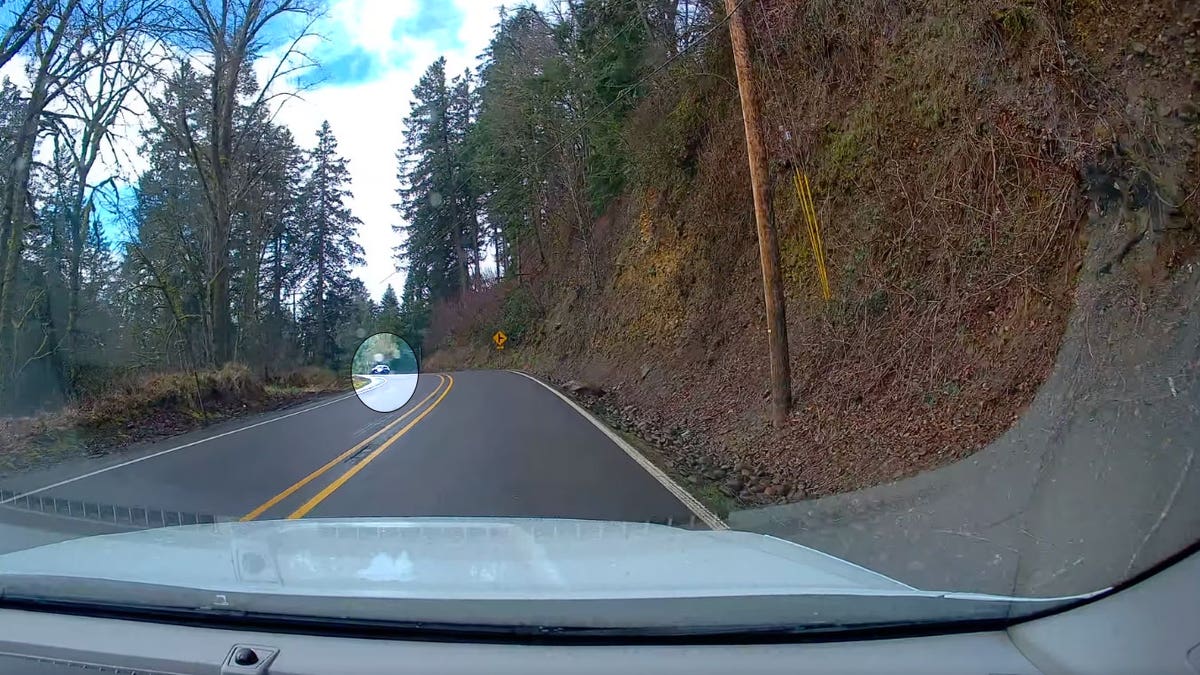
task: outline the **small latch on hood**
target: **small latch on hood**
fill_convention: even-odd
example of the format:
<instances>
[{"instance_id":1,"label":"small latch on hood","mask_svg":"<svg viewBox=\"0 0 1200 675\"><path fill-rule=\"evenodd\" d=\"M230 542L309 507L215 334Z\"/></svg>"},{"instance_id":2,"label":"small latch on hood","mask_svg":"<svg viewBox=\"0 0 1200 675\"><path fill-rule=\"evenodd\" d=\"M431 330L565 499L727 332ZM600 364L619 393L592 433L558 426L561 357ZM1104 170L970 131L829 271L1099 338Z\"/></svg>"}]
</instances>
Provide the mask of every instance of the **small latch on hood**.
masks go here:
<instances>
[{"instance_id":1,"label":"small latch on hood","mask_svg":"<svg viewBox=\"0 0 1200 675\"><path fill-rule=\"evenodd\" d=\"M237 644L232 647L222 665L221 675L267 675L271 664L279 652L278 648L256 645Z\"/></svg>"}]
</instances>

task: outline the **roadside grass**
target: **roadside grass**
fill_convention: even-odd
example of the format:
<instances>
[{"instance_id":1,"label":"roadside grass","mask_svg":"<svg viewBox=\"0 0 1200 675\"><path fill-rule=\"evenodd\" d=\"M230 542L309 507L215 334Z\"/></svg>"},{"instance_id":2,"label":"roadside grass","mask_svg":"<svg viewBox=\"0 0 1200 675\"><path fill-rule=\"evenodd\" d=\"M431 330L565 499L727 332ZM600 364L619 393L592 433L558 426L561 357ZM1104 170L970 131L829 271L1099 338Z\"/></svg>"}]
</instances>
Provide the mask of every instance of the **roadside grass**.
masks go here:
<instances>
[{"instance_id":1,"label":"roadside grass","mask_svg":"<svg viewBox=\"0 0 1200 675\"><path fill-rule=\"evenodd\" d=\"M353 385L356 390L367 386L371 381L367 378L357 374L352 376L353 381Z\"/></svg>"},{"instance_id":2,"label":"roadside grass","mask_svg":"<svg viewBox=\"0 0 1200 675\"><path fill-rule=\"evenodd\" d=\"M131 443L165 437L192 430L220 421L300 403L320 395L347 390L349 383L329 370L313 367L302 367L265 378L242 364L229 364L219 369L190 372L151 373L128 377L111 383L105 392L64 409L21 418L0 418L0 474L8 474L55 463L66 459L109 454Z\"/></svg>"}]
</instances>

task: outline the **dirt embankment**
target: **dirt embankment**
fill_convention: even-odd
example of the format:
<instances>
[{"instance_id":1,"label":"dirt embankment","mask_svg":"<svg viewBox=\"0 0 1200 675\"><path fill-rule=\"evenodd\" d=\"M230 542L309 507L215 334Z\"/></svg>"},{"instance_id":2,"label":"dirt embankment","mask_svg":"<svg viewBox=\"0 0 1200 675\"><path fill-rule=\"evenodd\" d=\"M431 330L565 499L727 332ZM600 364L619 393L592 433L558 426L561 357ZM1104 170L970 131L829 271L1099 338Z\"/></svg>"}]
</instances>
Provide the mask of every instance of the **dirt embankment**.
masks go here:
<instances>
[{"instance_id":1,"label":"dirt embankment","mask_svg":"<svg viewBox=\"0 0 1200 675\"><path fill-rule=\"evenodd\" d=\"M1054 363L1081 278L1113 291L1130 322L1198 252L1197 144L1200 8L1189 2L1146 2L1113 12L1086 0L959 3L952 0L771 1L756 10L754 25L775 176L774 204L785 272L795 409L785 429L766 424L767 366L759 271L740 119L727 50L713 50L704 68L675 73L638 111L627 132L637 186L582 234L560 213L540 274L436 314L430 366L525 367L561 381L579 378L604 388L603 406L644 436L658 439L675 474L716 487L745 505L790 501L885 483L968 456L1001 434L1021 415ZM789 172L794 166L809 174L823 231L834 299L822 301ZM492 350L487 337L499 326L512 338L503 353Z\"/></svg>"},{"instance_id":2,"label":"dirt embankment","mask_svg":"<svg viewBox=\"0 0 1200 675\"><path fill-rule=\"evenodd\" d=\"M16 418L0 418L0 475L47 464L72 457L105 454L135 442L170 436L240 415L266 411L301 402L320 395L348 389L349 383L332 372L321 368L300 368L265 379L241 364L229 364L218 370L150 374L131 377L111 384L106 392L63 410Z\"/></svg>"}]
</instances>

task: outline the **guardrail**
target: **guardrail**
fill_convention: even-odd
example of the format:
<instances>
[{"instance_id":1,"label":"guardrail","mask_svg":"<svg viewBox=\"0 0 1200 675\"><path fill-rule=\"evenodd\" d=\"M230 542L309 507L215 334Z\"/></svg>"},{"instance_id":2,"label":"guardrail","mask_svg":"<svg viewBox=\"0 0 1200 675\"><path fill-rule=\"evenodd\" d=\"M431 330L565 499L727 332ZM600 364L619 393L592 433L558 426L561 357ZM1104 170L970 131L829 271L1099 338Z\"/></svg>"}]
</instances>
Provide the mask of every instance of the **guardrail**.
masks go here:
<instances>
[{"instance_id":1,"label":"guardrail","mask_svg":"<svg viewBox=\"0 0 1200 675\"><path fill-rule=\"evenodd\" d=\"M41 494L20 496L19 492L0 489L0 502L13 501L5 503L3 507L69 518L106 523L138 529L145 529L178 525L211 524L236 521L238 518L144 506L126 506L100 503Z\"/></svg>"}]
</instances>

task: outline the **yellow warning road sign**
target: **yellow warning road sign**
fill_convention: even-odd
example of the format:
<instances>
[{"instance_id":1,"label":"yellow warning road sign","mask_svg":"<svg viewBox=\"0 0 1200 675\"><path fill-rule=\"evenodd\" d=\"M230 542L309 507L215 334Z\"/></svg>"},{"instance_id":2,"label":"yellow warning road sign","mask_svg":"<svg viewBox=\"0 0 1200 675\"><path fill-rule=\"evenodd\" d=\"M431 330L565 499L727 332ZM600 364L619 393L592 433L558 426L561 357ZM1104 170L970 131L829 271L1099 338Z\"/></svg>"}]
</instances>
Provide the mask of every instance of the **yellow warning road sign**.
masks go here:
<instances>
[{"instance_id":1,"label":"yellow warning road sign","mask_svg":"<svg viewBox=\"0 0 1200 675\"><path fill-rule=\"evenodd\" d=\"M508 338L504 332L499 330L491 337L496 346L497 350L504 350L504 345Z\"/></svg>"}]
</instances>

